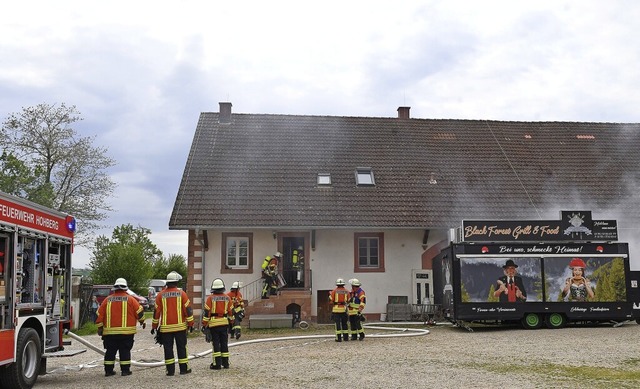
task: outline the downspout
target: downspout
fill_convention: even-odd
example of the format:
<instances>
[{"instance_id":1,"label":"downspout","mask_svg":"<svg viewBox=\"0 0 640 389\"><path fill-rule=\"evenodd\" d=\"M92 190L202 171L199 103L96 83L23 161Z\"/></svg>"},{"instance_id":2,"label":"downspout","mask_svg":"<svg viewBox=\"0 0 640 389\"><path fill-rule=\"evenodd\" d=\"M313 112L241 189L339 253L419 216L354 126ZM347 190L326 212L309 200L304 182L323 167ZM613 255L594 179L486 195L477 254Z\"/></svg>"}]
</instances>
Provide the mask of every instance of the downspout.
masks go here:
<instances>
[{"instance_id":1,"label":"downspout","mask_svg":"<svg viewBox=\"0 0 640 389\"><path fill-rule=\"evenodd\" d=\"M206 236L207 233L206 230L201 230L200 228L196 228L195 231L196 237L200 243L201 251L201 259L202 263L201 268L202 275L201 282L201 312L200 323L202 323L202 316L204 312L204 307L206 300L207 295L206 293L205 278L206 262L205 253L208 248L208 240Z\"/></svg>"}]
</instances>

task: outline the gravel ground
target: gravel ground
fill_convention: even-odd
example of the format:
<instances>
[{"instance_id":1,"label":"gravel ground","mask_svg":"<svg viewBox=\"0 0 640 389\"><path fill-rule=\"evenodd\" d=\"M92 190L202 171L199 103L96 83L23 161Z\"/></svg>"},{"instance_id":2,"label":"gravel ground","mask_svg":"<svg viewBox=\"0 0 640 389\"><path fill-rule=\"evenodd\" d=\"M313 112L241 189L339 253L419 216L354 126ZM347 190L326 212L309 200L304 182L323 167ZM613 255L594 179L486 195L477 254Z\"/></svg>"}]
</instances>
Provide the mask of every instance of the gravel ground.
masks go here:
<instances>
[{"instance_id":1,"label":"gravel ground","mask_svg":"<svg viewBox=\"0 0 640 389\"><path fill-rule=\"evenodd\" d=\"M320 326L302 330L267 332L253 331L245 333L239 341L232 340L230 363L230 370L210 371L211 355L193 359L190 363L194 373L183 376L166 377L163 367L132 366L132 376L104 377L101 354L91 350L74 357L49 359L47 369L49 374L39 377L35 388L129 388L179 386L183 387L258 388L422 388L426 387L447 388L473 387L478 388L512 387L521 388L636 388L640 386L640 352L638 338L640 327L634 323L615 328L608 326L529 330L514 328L490 328L478 327L472 332L446 325L430 326L414 325L409 327L429 330L429 334L419 336L375 337L402 333L367 328L365 341L336 343L331 335L332 327ZM148 330L137 333L132 358L139 361L158 361L163 359L162 347L155 344ZM211 349L202 337L189 338L188 350L193 356ZM305 336L316 334L316 338L242 344L241 341L288 336ZM97 335L83 337L100 348L101 342ZM87 348L74 340L71 348ZM402 327L405 323L393 323L393 327Z\"/></svg>"}]
</instances>

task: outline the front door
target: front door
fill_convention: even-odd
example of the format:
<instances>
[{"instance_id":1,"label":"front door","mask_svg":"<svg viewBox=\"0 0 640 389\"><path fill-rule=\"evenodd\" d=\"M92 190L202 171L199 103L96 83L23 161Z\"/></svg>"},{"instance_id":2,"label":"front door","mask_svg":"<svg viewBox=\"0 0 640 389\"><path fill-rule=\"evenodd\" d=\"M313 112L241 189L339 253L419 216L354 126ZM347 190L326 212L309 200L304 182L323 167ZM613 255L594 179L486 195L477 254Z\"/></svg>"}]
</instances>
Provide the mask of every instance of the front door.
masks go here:
<instances>
[{"instance_id":1,"label":"front door","mask_svg":"<svg viewBox=\"0 0 640 389\"><path fill-rule=\"evenodd\" d=\"M412 304L432 304L433 296L433 281L432 283L433 275L432 270L412 270L413 289L413 293Z\"/></svg>"},{"instance_id":2,"label":"front door","mask_svg":"<svg viewBox=\"0 0 640 389\"><path fill-rule=\"evenodd\" d=\"M307 246L308 238L308 234L302 233L279 233L280 240L280 246L283 257L282 272L285 284L283 288L304 288L306 284L306 259Z\"/></svg>"}]
</instances>

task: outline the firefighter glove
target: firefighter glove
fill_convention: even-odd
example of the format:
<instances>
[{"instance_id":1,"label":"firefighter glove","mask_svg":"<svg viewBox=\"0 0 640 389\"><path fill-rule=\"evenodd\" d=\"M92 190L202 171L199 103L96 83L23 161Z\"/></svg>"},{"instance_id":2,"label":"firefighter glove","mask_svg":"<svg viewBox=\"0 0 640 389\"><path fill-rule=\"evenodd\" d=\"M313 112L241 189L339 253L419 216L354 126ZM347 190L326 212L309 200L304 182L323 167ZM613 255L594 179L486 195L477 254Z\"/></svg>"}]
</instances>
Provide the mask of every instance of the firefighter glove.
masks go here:
<instances>
[{"instance_id":1,"label":"firefighter glove","mask_svg":"<svg viewBox=\"0 0 640 389\"><path fill-rule=\"evenodd\" d=\"M154 328L151 329L151 334L154 335L156 331L156 329Z\"/></svg>"},{"instance_id":2,"label":"firefighter glove","mask_svg":"<svg viewBox=\"0 0 640 389\"><path fill-rule=\"evenodd\" d=\"M103 327L98 327L97 332L99 336L102 336L103 334Z\"/></svg>"},{"instance_id":3,"label":"firefighter glove","mask_svg":"<svg viewBox=\"0 0 640 389\"><path fill-rule=\"evenodd\" d=\"M193 326L190 326L189 329L189 333L192 333L194 329Z\"/></svg>"},{"instance_id":4,"label":"firefighter glove","mask_svg":"<svg viewBox=\"0 0 640 389\"><path fill-rule=\"evenodd\" d=\"M202 331L203 332L205 336L205 340L207 343L211 343L212 339L212 337L211 332L209 327L205 327Z\"/></svg>"},{"instance_id":5,"label":"firefighter glove","mask_svg":"<svg viewBox=\"0 0 640 389\"><path fill-rule=\"evenodd\" d=\"M142 329L145 329L146 327L146 322L141 322Z\"/></svg>"}]
</instances>

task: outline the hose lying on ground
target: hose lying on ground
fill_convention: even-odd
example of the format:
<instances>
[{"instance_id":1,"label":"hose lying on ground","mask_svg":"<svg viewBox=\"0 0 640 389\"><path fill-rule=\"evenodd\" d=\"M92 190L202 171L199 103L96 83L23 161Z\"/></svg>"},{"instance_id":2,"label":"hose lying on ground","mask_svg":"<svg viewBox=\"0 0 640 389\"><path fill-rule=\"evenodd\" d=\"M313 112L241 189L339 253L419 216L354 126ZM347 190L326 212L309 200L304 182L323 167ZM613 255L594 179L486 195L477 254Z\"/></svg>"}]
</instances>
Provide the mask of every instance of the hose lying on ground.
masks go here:
<instances>
[{"instance_id":1,"label":"hose lying on ground","mask_svg":"<svg viewBox=\"0 0 640 389\"><path fill-rule=\"evenodd\" d=\"M372 338L406 337L417 336L421 336L429 334L429 330L416 328L392 327L387 327L380 323L380 326L366 324L362 327L369 329L388 331L395 331L400 333L386 334L367 334L367 339ZM335 334L327 334L323 335L306 335L264 338L247 340L230 343L228 347L234 347L248 344L270 342L307 339L334 338ZM94 345L83 338L71 332L67 331L65 334L90 348L103 356L106 351ZM135 366L152 367L158 367L165 366L164 361L157 361L149 362L132 360L131 364ZM196 354L189 355L189 360L205 357L213 352L210 348L209 350Z\"/></svg>"}]
</instances>

